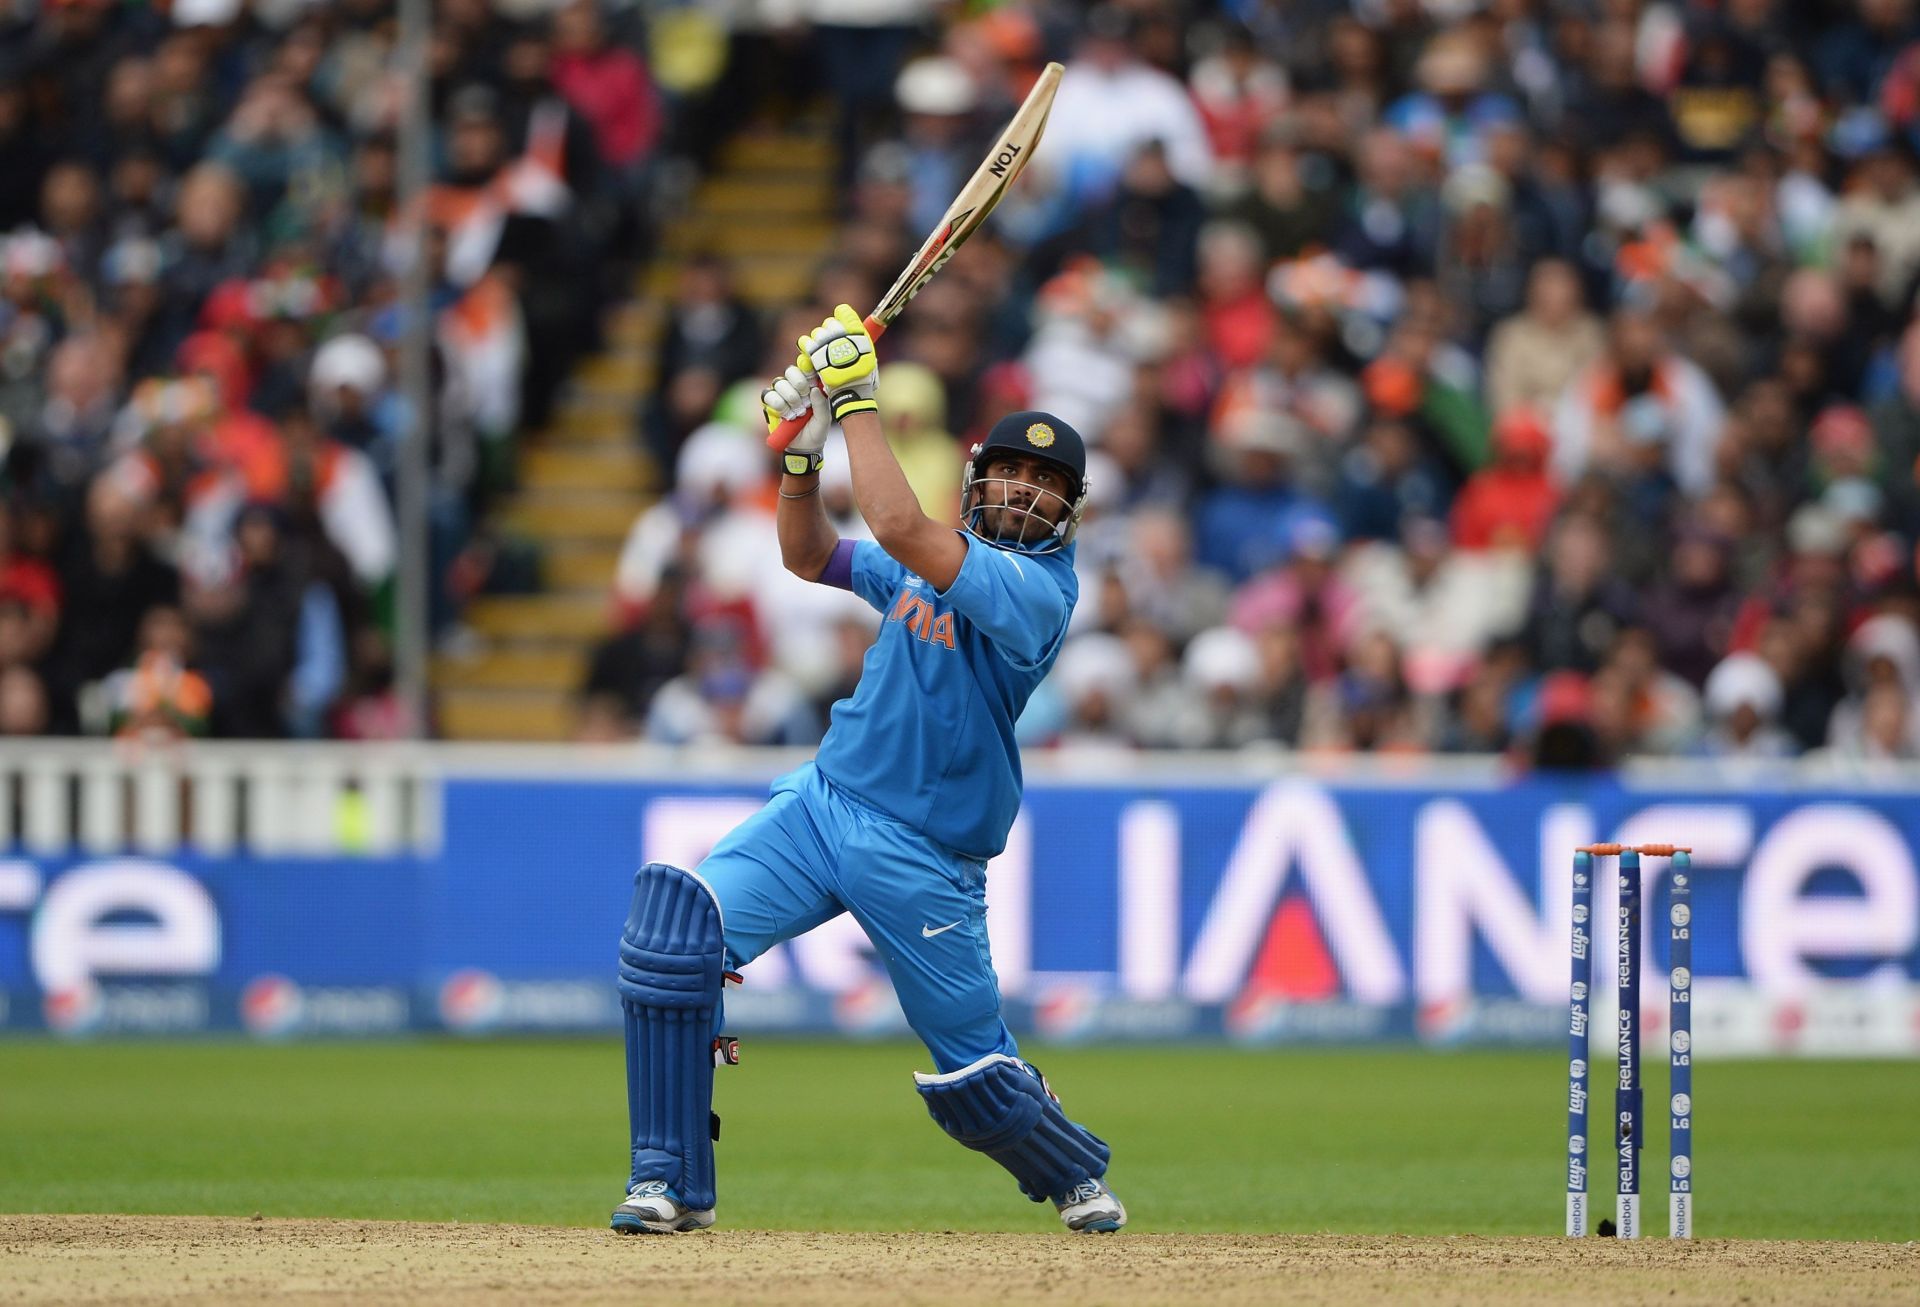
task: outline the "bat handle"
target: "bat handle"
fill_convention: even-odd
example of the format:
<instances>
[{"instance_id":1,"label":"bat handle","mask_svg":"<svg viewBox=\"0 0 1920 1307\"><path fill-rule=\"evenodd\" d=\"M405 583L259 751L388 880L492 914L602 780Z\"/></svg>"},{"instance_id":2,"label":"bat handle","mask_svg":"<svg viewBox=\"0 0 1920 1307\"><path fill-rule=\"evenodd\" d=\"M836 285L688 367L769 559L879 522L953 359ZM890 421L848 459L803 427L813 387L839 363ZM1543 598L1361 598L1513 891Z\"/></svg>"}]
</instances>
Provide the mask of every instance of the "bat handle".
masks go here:
<instances>
[{"instance_id":1,"label":"bat handle","mask_svg":"<svg viewBox=\"0 0 1920 1307\"><path fill-rule=\"evenodd\" d=\"M809 408L808 414L784 420L769 433L766 442L769 448L777 452L784 451L805 425L811 413ZM869 314L863 321L870 338L876 341L884 334L887 325Z\"/></svg>"}]
</instances>

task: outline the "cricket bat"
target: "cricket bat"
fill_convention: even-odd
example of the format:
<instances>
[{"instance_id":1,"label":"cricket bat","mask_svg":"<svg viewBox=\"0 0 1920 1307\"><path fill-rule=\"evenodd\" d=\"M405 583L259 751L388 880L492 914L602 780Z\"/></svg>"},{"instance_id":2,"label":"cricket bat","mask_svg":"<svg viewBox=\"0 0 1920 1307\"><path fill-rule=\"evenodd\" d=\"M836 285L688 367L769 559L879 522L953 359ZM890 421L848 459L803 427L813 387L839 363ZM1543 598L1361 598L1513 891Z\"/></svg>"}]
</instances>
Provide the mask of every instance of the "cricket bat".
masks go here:
<instances>
[{"instance_id":1,"label":"cricket bat","mask_svg":"<svg viewBox=\"0 0 1920 1307\"><path fill-rule=\"evenodd\" d=\"M890 289L864 321L869 334L877 341L906 305L985 220L1030 159L1041 138L1064 69L1060 63L1048 64L984 161L954 199L937 226ZM803 417L785 420L768 436L767 444L775 450L784 450L807 420Z\"/></svg>"}]
</instances>

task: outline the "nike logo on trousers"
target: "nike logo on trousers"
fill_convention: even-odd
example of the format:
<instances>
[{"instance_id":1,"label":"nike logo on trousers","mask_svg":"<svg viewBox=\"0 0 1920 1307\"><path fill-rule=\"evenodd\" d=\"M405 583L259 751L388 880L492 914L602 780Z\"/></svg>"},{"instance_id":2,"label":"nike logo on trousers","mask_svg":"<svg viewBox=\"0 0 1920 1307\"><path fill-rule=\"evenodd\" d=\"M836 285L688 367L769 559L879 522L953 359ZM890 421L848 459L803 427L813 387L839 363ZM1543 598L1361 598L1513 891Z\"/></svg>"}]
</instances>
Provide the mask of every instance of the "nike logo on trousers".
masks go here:
<instances>
[{"instance_id":1,"label":"nike logo on trousers","mask_svg":"<svg viewBox=\"0 0 1920 1307\"><path fill-rule=\"evenodd\" d=\"M964 923L964 918L937 928L923 925L922 932L923 938L930 939L953 929Z\"/></svg>"}]
</instances>

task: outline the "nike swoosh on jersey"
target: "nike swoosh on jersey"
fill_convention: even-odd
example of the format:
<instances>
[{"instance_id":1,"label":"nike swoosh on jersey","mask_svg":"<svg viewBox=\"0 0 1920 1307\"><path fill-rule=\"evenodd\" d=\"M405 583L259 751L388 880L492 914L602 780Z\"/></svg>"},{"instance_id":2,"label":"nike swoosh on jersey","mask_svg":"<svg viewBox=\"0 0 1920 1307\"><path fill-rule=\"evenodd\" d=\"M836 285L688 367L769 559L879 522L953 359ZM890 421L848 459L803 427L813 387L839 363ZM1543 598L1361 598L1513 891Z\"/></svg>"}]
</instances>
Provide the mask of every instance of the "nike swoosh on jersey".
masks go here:
<instances>
[{"instance_id":1,"label":"nike swoosh on jersey","mask_svg":"<svg viewBox=\"0 0 1920 1307\"><path fill-rule=\"evenodd\" d=\"M923 924L922 931L923 938L930 939L953 929L964 923L964 918L947 925L935 928Z\"/></svg>"}]
</instances>

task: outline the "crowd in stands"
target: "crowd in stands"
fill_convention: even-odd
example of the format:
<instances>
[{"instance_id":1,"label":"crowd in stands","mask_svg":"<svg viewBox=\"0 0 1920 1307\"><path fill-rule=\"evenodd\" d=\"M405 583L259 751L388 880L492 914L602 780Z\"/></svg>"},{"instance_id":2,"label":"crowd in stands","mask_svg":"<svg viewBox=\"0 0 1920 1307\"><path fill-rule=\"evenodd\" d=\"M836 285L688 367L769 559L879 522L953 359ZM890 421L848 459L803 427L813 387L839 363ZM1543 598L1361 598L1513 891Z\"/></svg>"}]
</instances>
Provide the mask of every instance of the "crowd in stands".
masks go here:
<instances>
[{"instance_id":1,"label":"crowd in stands","mask_svg":"<svg viewBox=\"0 0 1920 1307\"><path fill-rule=\"evenodd\" d=\"M1090 506L1077 548L1083 596L1060 661L1019 724L1028 746L1105 753L1184 747L1382 754L1493 753L1577 768L1645 754L1762 761L1812 753L1841 765L1920 757L1920 325L1912 314L1920 254L1920 20L1912 0L1254 0L948 5L922 0L793 0L810 33L746 5L734 49L769 76L773 110L802 111L791 68L828 80L847 157L842 226L805 305L763 320L746 311L719 258L686 271L646 438L674 473L674 490L633 529L617 581L624 630L600 650L583 692L585 736L808 745L854 679L877 618L857 601L780 573L755 393L828 306L873 304L1050 57L1068 66L1042 149L988 226L918 298L882 343L881 411L909 479L929 512L956 521L961 452L1003 411L1042 407L1074 423L1090 443ZM830 447L824 496L844 535L859 535L841 451Z\"/></svg>"},{"instance_id":2,"label":"crowd in stands","mask_svg":"<svg viewBox=\"0 0 1920 1307\"><path fill-rule=\"evenodd\" d=\"M541 423L574 359L596 342L604 298L646 238L648 170L673 119L638 53L639 17L578 0L557 6L438 0L425 56L432 179L415 214L398 203L400 128L411 94L392 0L18 0L0 16L0 733L368 737L407 735L418 727L390 686L396 472L410 431L427 431L434 629L445 632L489 568L481 515L510 472L515 434ZM428 411L415 420L398 382L408 275L423 260L432 320Z\"/></svg>"},{"instance_id":3,"label":"crowd in stands","mask_svg":"<svg viewBox=\"0 0 1920 1307\"><path fill-rule=\"evenodd\" d=\"M1116 1L761 0L687 7L440 0L425 56L433 131L422 241L400 208L397 132L409 95L392 0L20 0L0 21L0 733L384 737L418 729L390 689L396 469L414 419L397 382L407 269L424 259L433 313L429 437L434 630L447 631L490 568L484 513L638 258L670 168L704 166L719 133L829 112L843 210L804 304L756 313L720 252L686 261L639 432L671 488L633 527L616 584L617 634L598 649L580 697L583 737L809 745L856 677L877 618L855 600L780 572L756 393L827 306L876 300L1049 58L1069 66L1042 150L989 225L917 300L883 344L882 412L926 510L955 521L963 452L1001 411L1039 406L1072 421L1092 446L1090 507L1077 549L1084 596L1060 662L1020 725L1030 747L1103 752L1188 747L1363 753L1500 752L1571 766L1652 754L1869 761L1920 756L1920 323L1920 17L1912 0L1120 0ZM697 113L666 90L648 55L711 60L727 65ZM824 494L845 535L862 532L837 449Z\"/></svg>"}]
</instances>

